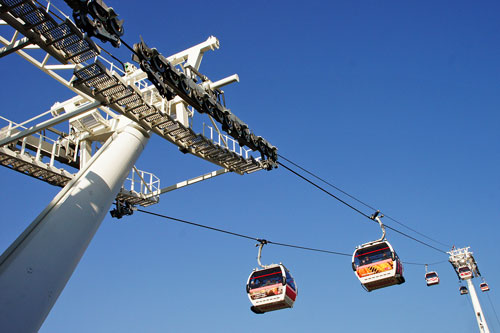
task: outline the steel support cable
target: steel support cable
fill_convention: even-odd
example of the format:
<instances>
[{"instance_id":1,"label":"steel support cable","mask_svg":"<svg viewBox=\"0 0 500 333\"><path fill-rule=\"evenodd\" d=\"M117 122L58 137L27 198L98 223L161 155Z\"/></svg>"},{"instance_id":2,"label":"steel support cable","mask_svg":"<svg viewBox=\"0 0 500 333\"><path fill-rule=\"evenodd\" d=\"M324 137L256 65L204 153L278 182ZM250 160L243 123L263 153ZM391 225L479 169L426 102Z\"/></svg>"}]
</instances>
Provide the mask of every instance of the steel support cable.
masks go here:
<instances>
[{"instance_id":1,"label":"steel support cable","mask_svg":"<svg viewBox=\"0 0 500 333\"><path fill-rule=\"evenodd\" d=\"M304 180L317 188L331 196L348 207L352 209L363 216L376 223L371 217L338 197L323 188L290 168L278 161L277 163L300 178ZM384 224L385 227L390 229L408 238L418 242L433 249L446 255L448 254L444 251L417 239L386 224Z\"/></svg>"},{"instance_id":2,"label":"steel support cable","mask_svg":"<svg viewBox=\"0 0 500 333\"><path fill-rule=\"evenodd\" d=\"M239 237L253 240L258 241L260 241L260 239L253 237L241 234L236 233L229 231L208 226L188 221L168 216L143 210L141 209L137 209L138 212L140 212L168 219L187 224L192 225L203 228L228 234Z\"/></svg>"},{"instance_id":3,"label":"steel support cable","mask_svg":"<svg viewBox=\"0 0 500 333\"><path fill-rule=\"evenodd\" d=\"M352 254L343 253L339 252L326 250L311 248L305 247L289 244L280 243L269 241L267 242L270 244L272 244L280 246L288 247L306 250L331 254L346 256L352 257Z\"/></svg>"},{"instance_id":4,"label":"steel support cable","mask_svg":"<svg viewBox=\"0 0 500 333\"><path fill-rule=\"evenodd\" d=\"M300 178L304 180L332 197L348 207L352 209L363 216L371 220L370 216L364 213L358 209L336 196L310 180L278 161L277 163Z\"/></svg>"},{"instance_id":5,"label":"steel support cable","mask_svg":"<svg viewBox=\"0 0 500 333\"><path fill-rule=\"evenodd\" d=\"M394 231L404 236L422 244L433 249L442 253L446 255L448 255L448 253L447 252L437 248L422 241L409 235L394 228L388 225L384 224L385 227Z\"/></svg>"},{"instance_id":6,"label":"steel support cable","mask_svg":"<svg viewBox=\"0 0 500 333\"><path fill-rule=\"evenodd\" d=\"M495 308L492 301L491 300L490 295L489 297L489 293L487 293L487 296L490 304L492 308L496 318L497 322L499 325L500 327L500 321Z\"/></svg>"},{"instance_id":7,"label":"steel support cable","mask_svg":"<svg viewBox=\"0 0 500 333\"><path fill-rule=\"evenodd\" d=\"M432 266L447 262L448 262L448 260L445 260L437 262L426 264L428 263L419 263L409 262L401 261L405 264L414 265L424 266L426 265L428 266Z\"/></svg>"},{"instance_id":8,"label":"steel support cable","mask_svg":"<svg viewBox=\"0 0 500 333\"><path fill-rule=\"evenodd\" d=\"M155 213L140 209L137 209L136 211L175 221L195 226L227 234L260 242L264 240L259 238L258 238L225 230L204 225L197 223L192 222L185 220L172 217L161 214ZM311 251L346 256L353 256L350 254L334 251L305 247L296 245L276 242L265 240L269 244L273 244L279 246L289 247Z\"/></svg>"},{"instance_id":9,"label":"steel support cable","mask_svg":"<svg viewBox=\"0 0 500 333\"><path fill-rule=\"evenodd\" d=\"M139 56L135 50L132 48L134 47L132 47L122 39L120 39L121 43L127 48L134 54L138 56Z\"/></svg>"},{"instance_id":10,"label":"steel support cable","mask_svg":"<svg viewBox=\"0 0 500 333\"><path fill-rule=\"evenodd\" d=\"M102 50L111 57L117 61L121 64L123 69L125 70L125 66L124 61L123 63L120 59L113 55L113 54L102 47L101 46L101 50Z\"/></svg>"},{"instance_id":11,"label":"steel support cable","mask_svg":"<svg viewBox=\"0 0 500 333\"><path fill-rule=\"evenodd\" d=\"M377 209L350 194L320 177L304 168L290 160L280 154L277 155L284 160L312 176L347 196L368 208L374 211L378 210ZM446 244L432 238L408 226L383 212L381 212L385 217L402 226L412 231L421 236L441 245L452 248L451 245Z\"/></svg>"},{"instance_id":12,"label":"steel support cable","mask_svg":"<svg viewBox=\"0 0 500 333\"><path fill-rule=\"evenodd\" d=\"M263 239L258 238L225 230L204 225L181 219L168 216L161 214L155 213L140 209L136 209L136 211L175 221L215 231L239 237L257 241L262 243ZM340 252L321 249L300 246L291 244L276 242L265 240L266 244L273 244L279 246L287 247L329 254L345 256L352 257L352 254L344 253ZM418 265L426 265L425 263L417 263L401 261L405 264ZM441 261L427 265L434 265L439 264L446 261Z\"/></svg>"}]
</instances>

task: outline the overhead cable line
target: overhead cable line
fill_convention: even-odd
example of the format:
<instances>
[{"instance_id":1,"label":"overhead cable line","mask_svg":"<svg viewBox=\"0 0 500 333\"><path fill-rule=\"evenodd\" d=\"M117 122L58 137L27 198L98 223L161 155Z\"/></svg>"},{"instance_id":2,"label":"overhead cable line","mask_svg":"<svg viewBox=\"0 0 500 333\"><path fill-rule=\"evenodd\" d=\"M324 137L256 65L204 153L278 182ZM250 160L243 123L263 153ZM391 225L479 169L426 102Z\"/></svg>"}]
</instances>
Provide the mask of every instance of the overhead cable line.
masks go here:
<instances>
[{"instance_id":1,"label":"overhead cable line","mask_svg":"<svg viewBox=\"0 0 500 333\"><path fill-rule=\"evenodd\" d=\"M442 261L431 263L421 263L407 262L403 261L404 264L415 265L424 266L428 265L426 266L432 266L447 262L448 262L448 260L444 260Z\"/></svg>"},{"instance_id":2,"label":"overhead cable line","mask_svg":"<svg viewBox=\"0 0 500 333\"><path fill-rule=\"evenodd\" d=\"M500 321L498 315L489 295L488 293L487 295L488 299L491 306L495 315L497 321L500 327Z\"/></svg>"},{"instance_id":3,"label":"overhead cable line","mask_svg":"<svg viewBox=\"0 0 500 333\"><path fill-rule=\"evenodd\" d=\"M136 51L128 44L122 39L120 39L122 44L123 45L127 48L133 53L136 55L138 55Z\"/></svg>"},{"instance_id":4,"label":"overhead cable line","mask_svg":"<svg viewBox=\"0 0 500 333\"><path fill-rule=\"evenodd\" d=\"M351 205L312 181L278 161L278 164L297 176L302 179L324 192L353 210L372 221L377 222L368 215L364 213L360 210ZM437 251L446 255L448 254L444 251L435 247L407 234L396 229L384 223L384 226L408 238L418 242Z\"/></svg>"},{"instance_id":5,"label":"overhead cable line","mask_svg":"<svg viewBox=\"0 0 500 333\"><path fill-rule=\"evenodd\" d=\"M168 216L143 210L141 209L137 209L138 212L140 212L164 218L183 223L192 225L203 228L228 234L239 237L253 240L257 241L261 241L258 238L245 235L221 229L208 226L188 221Z\"/></svg>"},{"instance_id":6,"label":"overhead cable line","mask_svg":"<svg viewBox=\"0 0 500 333\"><path fill-rule=\"evenodd\" d=\"M227 234L260 242L264 241L263 239L258 238L238 233L208 226L197 223L164 215L147 211L141 209L137 209L138 212L140 212L171 220L203 228ZM337 255L347 256L351 257L352 255L350 254L334 251L305 247L296 245L276 242L265 240L265 241L266 243L275 245L300 249L317 252L319 252Z\"/></svg>"},{"instance_id":7,"label":"overhead cable line","mask_svg":"<svg viewBox=\"0 0 500 333\"><path fill-rule=\"evenodd\" d=\"M120 59L113 55L113 54L102 47L101 48L102 50L111 57L120 63L123 69L125 70L125 66L124 61L123 63Z\"/></svg>"},{"instance_id":8,"label":"overhead cable line","mask_svg":"<svg viewBox=\"0 0 500 333\"><path fill-rule=\"evenodd\" d=\"M277 155L284 160L319 180L328 185L347 196L352 199L376 212L377 209L359 199L338 187L304 168L285 157L280 154ZM390 216L383 212L385 217L402 226L434 242L447 247L451 247L451 245L446 244L432 238L412 228Z\"/></svg>"},{"instance_id":9,"label":"overhead cable line","mask_svg":"<svg viewBox=\"0 0 500 333\"><path fill-rule=\"evenodd\" d=\"M394 228L386 224L384 224L385 227L394 231L406 237L422 244L433 249L442 253L446 255L448 255L448 253L447 252L437 248L418 239L409 235Z\"/></svg>"},{"instance_id":10,"label":"overhead cable line","mask_svg":"<svg viewBox=\"0 0 500 333\"><path fill-rule=\"evenodd\" d=\"M205 225L189 221L152 212L141 209L136 209L136 211L143 213L148 214L166 219L191 225L235 236L242 238L253 240L259 242L266 242L266 244L273 244L279 246L287 247L305 250L310 251L323 253L343 256L352 257L352 254L344 253L341 252L307 247L291 244L270 241L226 230ZM427 264L421 263L406 262L402 262L406 264L417 265L425 265ZM433 265L439 264L446 261L442 261L430 264Z\"/></svg>"},{"instance_id":11,"label":"overhead cable line","mask_svg":"<svg viewBox=\"0 0 500 333\"><path fill-rule=\"evenodd\" d=\"M277 163L300 178L301 178L315 187L329 195L348 207L352 209L363 216L371 220L370 216L364 213L358 209L333 194L305 177L278 161Z\"/></svg>"}]
</instances>

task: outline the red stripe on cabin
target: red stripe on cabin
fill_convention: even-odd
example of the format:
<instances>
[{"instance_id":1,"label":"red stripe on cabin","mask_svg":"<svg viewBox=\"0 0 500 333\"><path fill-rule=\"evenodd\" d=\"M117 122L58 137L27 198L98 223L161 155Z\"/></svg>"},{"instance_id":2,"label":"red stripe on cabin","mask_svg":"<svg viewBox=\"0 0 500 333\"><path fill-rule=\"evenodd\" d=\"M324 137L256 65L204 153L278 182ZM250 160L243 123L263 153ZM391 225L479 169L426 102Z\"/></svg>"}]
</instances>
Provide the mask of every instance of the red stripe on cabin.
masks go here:
<instances>
[{"instance_id":1,"label":"red stripe on cabin","mask_svg":"<svg viewBox=\"0 0 500 333\"><path fill-rule=\"evenodd\" d=\"M372 253L387 249L389 249L389 247L384 247L386 248L383 248L376 250L368 252L363 253L355 256L356 257L361 256Z\"/></svg>"},{"instance_id":2,"label":"red stripe on cabin","mask_svg":"<svg viewBox=\"0 0 500 333\"><path fill-rule=\"evenodd\" d=\"M280 272L276 272L268 274L257 276L250 278L253 279L259 278L272 275L277 274L281 274L281 270Z\"/></svg>"},{"instance_id":3,"label":"red stripe on cabin","mask_svg":"<svg viewBox=\"0 0 500 333\"><path fill-rule=\"evenodd\" d=\"M292 288L287 285L286 288L286 295L291 299L293 300L291 301L295 301L297 294Z\"/></svg>"}]
</instances>

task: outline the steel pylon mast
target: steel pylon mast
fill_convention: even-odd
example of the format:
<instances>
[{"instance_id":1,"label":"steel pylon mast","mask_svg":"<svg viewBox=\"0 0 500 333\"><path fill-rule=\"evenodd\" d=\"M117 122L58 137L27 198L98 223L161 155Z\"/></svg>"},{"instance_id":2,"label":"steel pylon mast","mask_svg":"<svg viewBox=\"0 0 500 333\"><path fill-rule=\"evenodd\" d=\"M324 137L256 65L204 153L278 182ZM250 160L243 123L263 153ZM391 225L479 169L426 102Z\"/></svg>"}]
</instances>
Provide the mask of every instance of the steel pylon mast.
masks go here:
<instances>
[{"instance_id":1,"label":"steel pylon mast","mask_svg":"<svg viewBox=\"0 0 500 333\"><path fill-rule=\"evenodd\" d=\"M459 280L465 280L467 284L468 289L474 311L474 315L478 324L479 332L484 333L489 333L490 331L475 289L474 285L472 281L474 277L480 277L480 273L477 264L469 247L464 248L453 249L447 253L450 255L449 260L456 272Z\"/></svg>"},{"instance_id":2,"label":"steel pylon mast","mask_svg":"<svg viewBox=\"0 0 500 333\"><path fill-rule=\"evenodd\" d=\"M132 212L135 205L147 206L158 203L161 194L230 172L242 175L276 167L277 149L262 137L256 135L226 107L222 86L240 81L236 74L213 82L199 71L204 52L219 49L219 40L213 36L188 49L164 58L156 49L149 49L143 41L137 44L133 60L139 64L125 63L123 69L101 55L102 48L95 41L108 42L115 47L120 47L124 21L117 20L117 14L101 0L64 0L73 12L71 18L48 0L0 0L0 54L0 58L16 54L73 92L75 96L69 100L58 101L48 110L25 121L15 122L0 115L0 165L62 188L60 192L45 209L0 257L0 332L37 332L68 281L113 202L117 203L111 215L119 218ZM157 136L177 146L180 152L196 156L218 166L217 170L162 188L158 177L151 173L137 169L135 164L151 136ZM200 122L196 112L207 115L208 123Z\"/></svg>"}]
</instances>

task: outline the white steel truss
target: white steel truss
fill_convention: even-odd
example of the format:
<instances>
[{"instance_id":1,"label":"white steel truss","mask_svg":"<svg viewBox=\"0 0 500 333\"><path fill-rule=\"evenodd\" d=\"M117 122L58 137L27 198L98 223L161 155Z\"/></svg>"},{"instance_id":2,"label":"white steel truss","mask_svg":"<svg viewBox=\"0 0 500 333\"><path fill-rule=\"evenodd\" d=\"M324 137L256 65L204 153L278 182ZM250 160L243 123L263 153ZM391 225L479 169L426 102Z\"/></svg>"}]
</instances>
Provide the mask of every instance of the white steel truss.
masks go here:
<instances>
[{"instance_id":1,"label":"white steel truss","mask_svg":"<svg viewBox=\"0 0 500 333\"><path fill-rule=\"evenodd\" d=\"M179 96L169 102L161 97L156 88L146 80L147 76L143 71L128 63L123 70L100 55L102 49L76 27L69 17L48 1L46 5L30 0L2 0L0 4L0 41L4 46L0 51L0 58L15 53L75 93L75 97L64 102L56 102L50 110L20 124L1 117L5 124L0 130L0 164L58 186L65 186L75 173L66 166L78 169L92 155L91 142L103 142L113 133L113 123L120 114L179 147L180 151L192 154L222 167L216 174L231 172L241 174L250 173L264 169L259 157L252 157L252 150L241 147L235 139L221 133L213 119L209 116L212 127L203 123L202 133L196 133L188 121L196 113ZM211 35L206 41L168 57L169 61L188 75L195 71L200 76L199 69L205 51L219 49L219 40ZM157 202L161 193L158 180L152 182L159 185L153 191L147 183L137 186L144 179L138 178L122 189L117 199L127 201L131 204L149 205ZM44 134L47 130L55 130L54 126L66 121L70 122L71 133L52 139ZM215 89L240 80L235 74L212 83L205 75L203 84ZM9 26L15 29L10 37L4 29ZM210 179L205 175L185 181L191 184L193 179ZM132 170L129 180L137 177L137 173ZM179 188L178 183L167 188ZM59 162L58 166L53 165L55 161Z\"/></svg>"}]
</instances>

